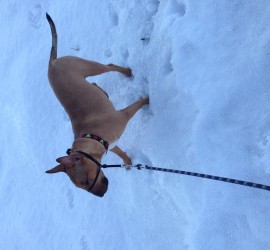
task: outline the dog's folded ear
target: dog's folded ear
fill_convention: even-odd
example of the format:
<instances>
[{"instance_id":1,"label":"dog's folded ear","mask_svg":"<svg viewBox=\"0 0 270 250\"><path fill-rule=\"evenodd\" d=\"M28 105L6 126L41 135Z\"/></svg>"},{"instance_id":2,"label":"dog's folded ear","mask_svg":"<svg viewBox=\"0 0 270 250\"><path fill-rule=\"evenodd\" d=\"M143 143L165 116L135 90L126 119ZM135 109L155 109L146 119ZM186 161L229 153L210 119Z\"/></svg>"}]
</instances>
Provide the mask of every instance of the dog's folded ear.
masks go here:
<instances>
[{"instance_id":1,"label":"dog's folded ear","mask_svg":"<svg viewBox=\"0 0 270 250\"><path fill-rule=\"evenodd\" d=\"M59 163L60 163L59 165L55 167L50 170L47 170L46 173L51 173L66 172L66 167L70 167L74 166L75 162L83 158L82 157L80 154L76 154L71 156L66 156L60 157L55 160Z\"/></svg>"},{"instance_id":2,"label":"dog's folded ear","mask_svg":"<svg viewBox=\"0 0 270 250\"><path fill-rule=\"evenodd\" d=\"M76 155L60 157L56 159L57 162L63 164L63 165L68 167L69 166L73 166L75 162L83 158L82 157L80 154L76 154Z\"/></svg>"},{"instance_id":3,"label":"dog's folded ear","mask_svg":"<svg viewBox=\"0 0 270 250\"><path fill-rule=\"evenodd\" d=\"M60 164L55 167L51 169L46 171L46 173L52 174L51 173L65 172L65 168L64 165Z\"/></svg>"}]
</instances>

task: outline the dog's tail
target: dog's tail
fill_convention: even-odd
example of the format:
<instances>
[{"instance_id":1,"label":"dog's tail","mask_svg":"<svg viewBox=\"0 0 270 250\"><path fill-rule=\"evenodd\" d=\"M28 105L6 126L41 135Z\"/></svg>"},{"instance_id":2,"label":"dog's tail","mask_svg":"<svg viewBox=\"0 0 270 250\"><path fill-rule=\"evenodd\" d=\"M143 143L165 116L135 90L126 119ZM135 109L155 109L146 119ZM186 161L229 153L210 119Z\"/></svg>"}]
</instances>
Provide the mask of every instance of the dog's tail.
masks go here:
<instances>
[{"instance_id":1,"label":"dog's tail","mask_svg":"<svg viewBox=\"0 0 270 250\"><path fill-rule=\"evenodd\" d=\"M52 19L49 15L50 14L46 13L46 17L50 25L52 36L52 45L51 50L50 61L52 61L56 59L57 57L57 34L56 30L55 25Z\"/></svg>"}]
</instances>

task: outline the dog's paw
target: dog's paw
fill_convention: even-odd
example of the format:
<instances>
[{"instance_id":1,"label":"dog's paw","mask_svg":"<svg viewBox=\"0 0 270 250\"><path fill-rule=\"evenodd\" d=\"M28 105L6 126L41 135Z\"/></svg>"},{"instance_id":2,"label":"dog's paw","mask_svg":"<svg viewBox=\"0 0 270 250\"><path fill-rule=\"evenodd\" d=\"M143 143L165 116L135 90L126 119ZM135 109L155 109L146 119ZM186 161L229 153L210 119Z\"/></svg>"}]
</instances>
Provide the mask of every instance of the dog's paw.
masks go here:
<instances>
[{"instance_id":1,"label":"dog's paw","mask_svg":"<svg viewBox=\"0 0 270 250\"><path fill-rule=\"evenodd\" d=\"M149 105L150 103L149 97L143 98L144 97L140 97L140 101L141 101L143 105Z\"/></svg>"},{"instance_id":2,"label":"dog's paw","mask_svg":"<svg viewBox=\"0 0 270 250\"><path fill-rule=\"evenodd\" d=\"M124 74L128 77L132 77L133 76L132 71L132 69L130 68L126 68L125 73Z\"/></svg>"},{"instance_id":3,"label":"dog's paw","mask_svg":"<svg viewBox=\"0 0 270 250\"><path fill-rule=\"evenodd\" d=\"M129 165L125 165L125 169L127 170L131 170L131 167L133 166Z\"/></svg>"},{"instance_id":4,"label":"dog's paw","mask_svg":"<svg viewBox=\"0 0 270 250\"><path fill-rule=\"evenodd\" d=\"M131 159L127 156L123 159L124 165L132 165L132 163Z\"/></svg>"}]
</instances>

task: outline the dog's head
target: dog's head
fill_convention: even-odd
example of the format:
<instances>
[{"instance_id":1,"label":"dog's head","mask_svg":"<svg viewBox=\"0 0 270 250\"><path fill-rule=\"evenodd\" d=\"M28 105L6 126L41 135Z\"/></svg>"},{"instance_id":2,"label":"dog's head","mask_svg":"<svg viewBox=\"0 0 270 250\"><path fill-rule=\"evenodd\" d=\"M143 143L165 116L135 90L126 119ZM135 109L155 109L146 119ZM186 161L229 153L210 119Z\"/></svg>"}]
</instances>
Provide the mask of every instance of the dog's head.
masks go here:
<instances>
[{"instance_id":1,"label":"dog's head","mask_svg":"<svg viewBox=\"0 0 270 250\"><path fill-rule=\"evenodd\" d=\"M65 172L70 178L74 185L91 193L102 198L106 192L108 188L108 180L103 173L95 163L79 154L74 154L67 156L61 157L55 160L60 164L50 170L46 171L46 173L52 173ZM94 185L91 189L91 191L88 191L95 181L96 177L98 177Z\"/></svg>"}]
</instances>

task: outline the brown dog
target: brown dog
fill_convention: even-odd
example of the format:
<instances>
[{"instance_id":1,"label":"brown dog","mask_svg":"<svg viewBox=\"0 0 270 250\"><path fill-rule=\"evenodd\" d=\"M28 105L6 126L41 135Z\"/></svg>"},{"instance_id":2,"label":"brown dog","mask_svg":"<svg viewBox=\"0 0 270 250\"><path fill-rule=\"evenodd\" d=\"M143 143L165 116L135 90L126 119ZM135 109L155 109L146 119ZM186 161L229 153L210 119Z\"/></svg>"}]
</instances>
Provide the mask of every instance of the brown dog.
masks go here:
<instances>
[{"instance_id":1,"label":"brown dog","mask_svg":"<svg viewBox=\"0 0 270 250\"><path fill-rule=\"evenodd\" d=\"M117 71L129 77L131 76L131 69L122 67L112 64L105 65L95 62L76 57L68 56L57 58L57 35L55 26L50 16L46 14L47 19L50 25L52 34L52 45L48 73L50 84L55 94L67 112L71 121L74 135L74 141L69 155L57 159L59 165L45 172L50 173L65 172L76 186L101 197L105 194L108 188L108 181L98 165L101 161L102 157L107 150L110 144L109 150L121 157L125 164L130 165L132 160L117 146L113 146L121 136L128 122L141 107L149 103L149 98L141 98L130 106L118 111L116 110L105 92L95 84L90 84L86 81L86 77L93 76L112 71Z\"/></svg>"}]
</instances>

